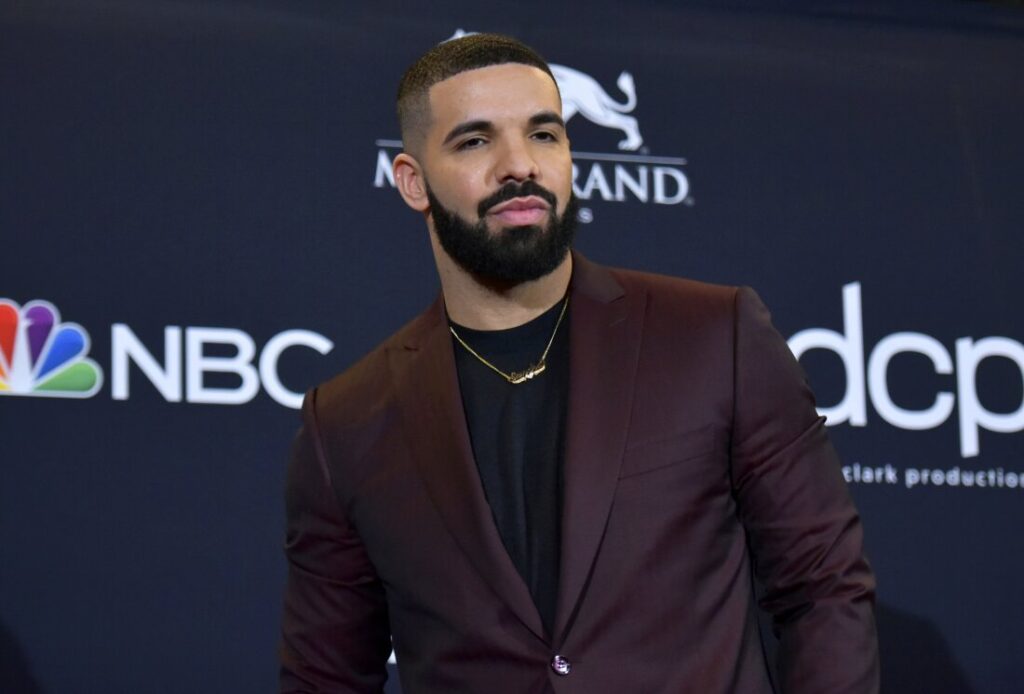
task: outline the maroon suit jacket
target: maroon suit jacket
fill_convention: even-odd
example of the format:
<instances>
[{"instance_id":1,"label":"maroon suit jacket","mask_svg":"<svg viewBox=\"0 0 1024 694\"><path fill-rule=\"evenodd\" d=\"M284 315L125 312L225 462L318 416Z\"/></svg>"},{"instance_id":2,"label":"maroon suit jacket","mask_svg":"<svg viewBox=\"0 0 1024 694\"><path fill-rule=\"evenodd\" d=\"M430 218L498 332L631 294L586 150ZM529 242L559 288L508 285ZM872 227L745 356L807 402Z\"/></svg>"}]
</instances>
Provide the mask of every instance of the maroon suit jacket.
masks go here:
<instances>
[{"instance_id":1,"label":"maroon suit jacket","mask_svg":"<svg viewBox=\"0 0 1024 694\"><path fill-rule=\"evenodd\" d=\"M459 392L452 344L441 299L346 372L307 395L289 469L286 496L289 573L284 603L281 692L380 692L393 639L404 693L760 693L773 691L757 626L752 573L764 584L761 607L771 613L779 640L777 692L835 694L877 692L878 660L873 611L874 579L862 551L862 527L801 371L754 292L598 266L576 255L571 290L571 355L558 604L553 632L546 633L529 592L502 545L474 463ZM569 674L558 674L552 664L556 654L568 661Z\"/></svg>"}]
</instances>

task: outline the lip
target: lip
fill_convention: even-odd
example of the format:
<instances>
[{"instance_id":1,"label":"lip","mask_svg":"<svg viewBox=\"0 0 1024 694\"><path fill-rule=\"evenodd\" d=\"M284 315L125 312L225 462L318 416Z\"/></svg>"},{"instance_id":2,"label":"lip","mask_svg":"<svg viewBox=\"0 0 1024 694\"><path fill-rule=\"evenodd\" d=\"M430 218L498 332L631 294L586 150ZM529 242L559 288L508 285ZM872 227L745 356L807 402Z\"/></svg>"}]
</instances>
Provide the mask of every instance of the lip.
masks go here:
<instances>
[{"instance_id":1,"label":"lip","mask_svg":"<svg viewBox=\"0 0 1024 694\"><path fill-rule=\"evenodd\" d=\"M542 223L548 213L550 206L545 200L537 196L529 196L525 197L517 197L495 206L488 211L488 216L499 221L505 225L512 227L537 225Z\"/></svg>"},{"instance_id":2,"label":"lip","mask_svg":"<svg viewBox=\"0 0 1024 694\"><path fill-rule=\"evenodd\" d=\"M538 196L527 196L514 198L491 208L488 212L488 214L498 215L504 212L517 212L533 210L547 211L549 208L549 203Z\"/></svg>"}]
</instances>

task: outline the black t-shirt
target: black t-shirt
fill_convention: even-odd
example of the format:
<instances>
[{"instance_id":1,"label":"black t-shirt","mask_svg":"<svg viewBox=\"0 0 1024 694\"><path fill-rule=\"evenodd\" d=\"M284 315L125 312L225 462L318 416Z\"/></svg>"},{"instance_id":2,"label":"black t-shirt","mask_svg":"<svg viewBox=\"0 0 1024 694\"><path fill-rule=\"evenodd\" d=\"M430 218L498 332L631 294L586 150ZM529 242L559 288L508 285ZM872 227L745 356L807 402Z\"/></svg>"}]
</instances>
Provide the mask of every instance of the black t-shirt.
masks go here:
<instances>
[{"instance_id":1,"label":"black t-shirt","mask_svg":"<svg viewBox=\"0 0 1024 694\"><path fill-rule=\"evenodd\" d=\"M482 363L453 338L461 394L476 465L500 535L511 558L526 583L549 632L554 618L559 572L562 469L566 405L568 395L569 337L567 308L547 357L545 371L522 384L512 384ZM538 361L556 326L564 304L560 302L545 313L524 325L507 330L479 331L453 324L460 337L484 358L506 373L521 371Z\"/></svg>"}]
</instances>

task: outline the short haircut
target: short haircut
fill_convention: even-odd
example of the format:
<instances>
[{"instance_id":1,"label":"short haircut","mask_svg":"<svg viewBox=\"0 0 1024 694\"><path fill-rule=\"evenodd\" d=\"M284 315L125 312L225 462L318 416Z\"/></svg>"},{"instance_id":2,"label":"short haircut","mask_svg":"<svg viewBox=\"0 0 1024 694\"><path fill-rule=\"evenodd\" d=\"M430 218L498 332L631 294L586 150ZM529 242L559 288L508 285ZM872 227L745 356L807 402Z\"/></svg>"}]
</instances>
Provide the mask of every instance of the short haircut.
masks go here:
<instances>
[{"instance_id":1,"label":"short haircut","mask_svg":"<svg viewBox=\"0 0 1024 694\"><path fill-rule=\"evenodd\" d=\"M547 62L535 51L518 40L504 35L483 33L468 35L440 43L417 60L405 73L400 82L397 97L397 108L400 131L405 149L417 148L430 124L429 89L434 85L463 72L499 64L517 63L535 67L549 75L557 87L557 82Z\"/></svg>"}]
</instances>

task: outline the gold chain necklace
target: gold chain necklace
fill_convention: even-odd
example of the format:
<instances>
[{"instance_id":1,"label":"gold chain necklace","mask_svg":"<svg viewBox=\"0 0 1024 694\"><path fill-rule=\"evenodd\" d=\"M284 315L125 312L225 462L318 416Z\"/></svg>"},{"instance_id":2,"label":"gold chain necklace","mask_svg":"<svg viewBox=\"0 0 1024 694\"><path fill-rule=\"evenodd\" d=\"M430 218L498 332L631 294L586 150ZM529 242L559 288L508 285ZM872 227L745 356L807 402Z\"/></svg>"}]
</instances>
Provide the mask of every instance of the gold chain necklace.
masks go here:
<instances>
[{"instance_id":1,"label":"gold chain necklace","mask_svg":"<svg viewBox=\"0 0 1024 694\"><path fill-rule=\"evenodd\" d=\"M551 336L544 350L536 364L529 365L525 370L506 373L481 356L460 337L453 326L449 325L450 331L459 344L482 363L503 377L509 384L521 384L533 378L543 372L546 367L546 358L565 314L570 298L567 295Z\"/></svg>"}]
</instances>

